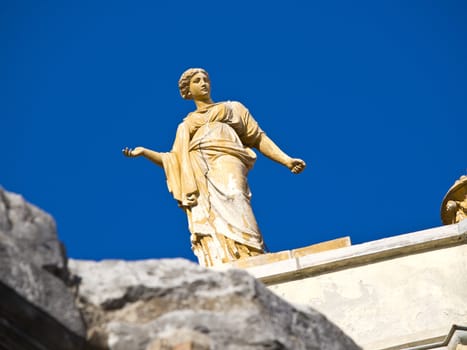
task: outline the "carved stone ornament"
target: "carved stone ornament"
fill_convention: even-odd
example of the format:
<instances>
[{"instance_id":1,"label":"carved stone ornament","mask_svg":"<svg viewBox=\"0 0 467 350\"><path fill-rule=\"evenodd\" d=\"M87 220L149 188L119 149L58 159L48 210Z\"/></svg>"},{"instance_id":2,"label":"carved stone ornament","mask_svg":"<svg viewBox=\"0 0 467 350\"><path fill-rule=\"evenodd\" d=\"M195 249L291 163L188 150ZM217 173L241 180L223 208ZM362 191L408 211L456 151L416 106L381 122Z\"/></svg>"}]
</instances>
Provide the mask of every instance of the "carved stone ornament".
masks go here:
<instances>
[{"instance_id":1,"label":"carved stone ornament","mask_svg":"<svg viewBox=\"0 0 467 350\"><path fill-rule=\"evenodd\" d=\"M443 224L447 225L457 223L467 218L467 176L464 175L459 178L449 190L445 196L442 203L441 208L441 217Z\"/></svg>"}]
</instances>

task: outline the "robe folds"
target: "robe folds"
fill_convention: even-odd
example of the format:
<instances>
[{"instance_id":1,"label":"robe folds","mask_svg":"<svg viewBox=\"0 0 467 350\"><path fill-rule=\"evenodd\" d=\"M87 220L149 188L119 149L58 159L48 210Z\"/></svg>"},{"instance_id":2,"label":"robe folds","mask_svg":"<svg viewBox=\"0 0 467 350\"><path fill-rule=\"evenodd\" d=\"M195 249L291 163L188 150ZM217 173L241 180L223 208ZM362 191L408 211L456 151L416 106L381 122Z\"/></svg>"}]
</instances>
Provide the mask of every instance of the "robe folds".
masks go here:
<instances>
[{"instance_id":1,"label":"robe folds","mask_svg":"<svg viewBox=\"0 0 467 350\"><path fill-rule=\"evenodd\" d=\"M214 104L190 113L178 127L172 151L162 155L163 165L169 190L187 215L191 236L192 248L201 265L210 266L237 259L244 256L257 255L264 252L264 243L250 204L251 193L247 181L247 175L256 160L256 155L251 148L257 144L263 132L249 112L241 103L228 101Z\"/></svg>"}]
</instances>

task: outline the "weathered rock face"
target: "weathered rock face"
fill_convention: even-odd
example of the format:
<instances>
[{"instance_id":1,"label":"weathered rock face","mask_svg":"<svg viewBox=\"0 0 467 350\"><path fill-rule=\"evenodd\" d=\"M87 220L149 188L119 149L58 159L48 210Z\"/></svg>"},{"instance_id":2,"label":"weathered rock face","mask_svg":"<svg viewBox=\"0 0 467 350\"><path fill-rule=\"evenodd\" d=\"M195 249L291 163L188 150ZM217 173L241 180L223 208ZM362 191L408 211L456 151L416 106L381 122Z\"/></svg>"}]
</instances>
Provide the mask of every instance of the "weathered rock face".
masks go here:
<instances>
[{"instance_id":1,"label":"weathered rock face","mask_svg":"<svg viewBox=\"0 0 467 350\"><path fill-rule=\"evenodd\" d=\"M68 274L66 258L62 244L57 238L54 220L47 214L36 207L28 203L19 195L7 192L0 188L0 283L6 285L5 292L11 288L21 296L53 317L70 330L78 335L85 335L84 324L80 314L74 303L74 296L69 290L66 285ZM9 319L5 320L8 315L0 315L0 319L10 323L15 321L11 319L21 315L8 314ZM7 310L1 303L5 301L0 299L1 310Z\"/></svg>"},{"instance_id":2,"label":"weathered rock face","mask_svg":"<svg viewBox=\"0 0 467 350\"><path fill-rule=\"evenodd\" d=\"M57 238L55 222L51 216L33 205L25 201L21 195L4 191L0 186L0 232L7 236L17 249L25 254L30 264L46 269L60 277L64 276L67 272L66 263L66 257L63 244Z\"/></svg>"},{"instance_id":3,"label":"weathered rock face","mask_svg":"<svg viewBox=\"0 0 467 350\"><path fill-rule=\"evenodd\" d=\"M244 271L234 270L219 272L206 269L182 259L168 260L151 260L130 262L118 261L107 261L97 262L70 260L70 270L81 278L79 293L79 302L87 323L89 339L96 345L113 350L220 349L233 350L286 349L347 350L360 349L354 342L322 315L311 309L302 310L282 300Z\"/></svg>"},{"instance_id":4,"label":"weathered rock face","mask_svg":"<svg viewBox=\"0 0 467 350\"><path fill-rule=\"evenodd\" d=\"M182 259L127 262L118 260L97 262L71 260L69 265L62 245L57 238L54 221L49 215L27 202L21 196L3 191L0 187L0 349L43 350L235 350L285 349L355 350L360 348L322 315L311 309L302 309L291 305L278 297L244 271L232 270L221 272L206 269ZM69 291L70 281L79 281L77 298ZM86 333L82 315L87 327ZM90 342L85 342L86 335Z\"/></svg>"}]
</instances>

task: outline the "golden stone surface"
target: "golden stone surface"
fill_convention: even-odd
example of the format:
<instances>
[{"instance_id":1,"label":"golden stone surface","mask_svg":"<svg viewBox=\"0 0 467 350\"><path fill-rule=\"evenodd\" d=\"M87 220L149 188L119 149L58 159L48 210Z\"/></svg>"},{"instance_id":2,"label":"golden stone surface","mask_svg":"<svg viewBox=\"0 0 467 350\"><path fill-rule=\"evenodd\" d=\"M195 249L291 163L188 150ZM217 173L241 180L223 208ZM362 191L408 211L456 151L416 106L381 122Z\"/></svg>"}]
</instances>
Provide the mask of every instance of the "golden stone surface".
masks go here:
<instances>
[{"instance_id":1,"label":"golden stone surface","mask_svg":"<svg viewBox=\"0 0 467 350\"><path fill-rule=\"evenodd\" d=\"M273 253L269 253L251 257L245 257L229 263L230 266L238 268L246 268L268 264L294 258L302 257L303 256L350 246L351 244L350 237L344 237L296 249L282 251Z\"/></svg>"},{"instance_id":2,"label":"golden stone surface","mask_svg":"<svg viewBox=\"0 0 467 350\"><path fill-rule=\"evenodd\" d=\"M335 249L347 247L351 245L350 237L345 237L327 241L323 242L305 247L301 248L293 249L292 252L292 257L301 257L307 255Z\"/></svg>"}]
</instances>

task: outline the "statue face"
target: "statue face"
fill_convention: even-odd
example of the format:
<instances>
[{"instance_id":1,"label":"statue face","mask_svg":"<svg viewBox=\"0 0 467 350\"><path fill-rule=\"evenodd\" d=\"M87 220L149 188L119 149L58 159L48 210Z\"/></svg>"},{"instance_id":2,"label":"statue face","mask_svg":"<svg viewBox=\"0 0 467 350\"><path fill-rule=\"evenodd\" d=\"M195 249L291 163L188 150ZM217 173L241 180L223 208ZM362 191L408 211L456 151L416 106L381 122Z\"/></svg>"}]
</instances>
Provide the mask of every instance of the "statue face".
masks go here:
<instances>
[{"instance_id":1,"label":"statue face","mask_svg":"<svg viewBox=\"0 0 467 350\"><path fill-rule=\"evenodd\" d=\"M210 83L209 79L204 73L200 72L194 75L191 79L189 88L190 88L191 97L195 100L202 100L209 99L210 97Z\"/></svg>"}]
</instances>

